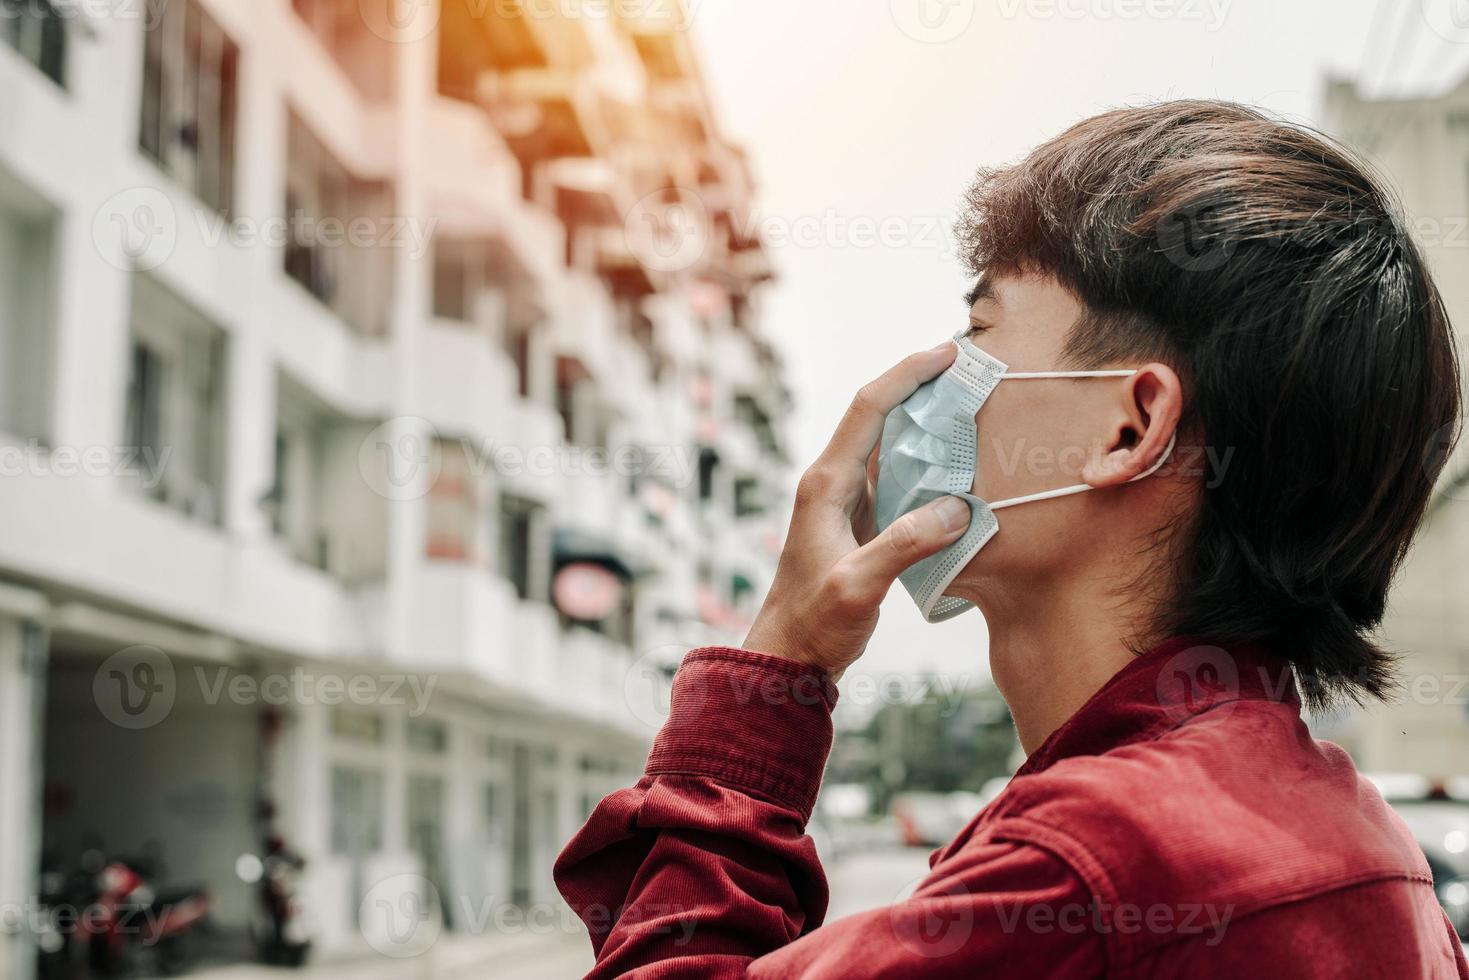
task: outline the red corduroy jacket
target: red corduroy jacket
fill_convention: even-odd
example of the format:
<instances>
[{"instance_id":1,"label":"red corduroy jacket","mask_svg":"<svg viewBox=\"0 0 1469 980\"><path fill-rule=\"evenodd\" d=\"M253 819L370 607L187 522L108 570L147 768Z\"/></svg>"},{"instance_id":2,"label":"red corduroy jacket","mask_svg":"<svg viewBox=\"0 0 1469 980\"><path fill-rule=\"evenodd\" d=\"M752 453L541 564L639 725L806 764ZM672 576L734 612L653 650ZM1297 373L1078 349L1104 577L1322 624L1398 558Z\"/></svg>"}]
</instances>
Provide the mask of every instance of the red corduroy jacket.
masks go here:
<instances>
[{"instance_id":1,"label":"red corduroy jacket","mask_svg":"<svg viewBox=\"0 0 1469 980\"><path fill-rule=\"evenodd\" d=\"M835 690L827 676L782 658L714 647L689 653L675 679L672 709L638 785L606 797L556 862L557 887L588 926L598 959L592 977L1096 977L1469 978L1463 952L1434 896L1428 865L1405 827L1340 748L1309 736L1290 672L1265 650L1222 648L1175 638L1129 664L1033 753L1004 792L931 859L931 872L907 900L822 926L829 893L812 841L804 834L831 742Z\"/></svg>"}]
</instances>

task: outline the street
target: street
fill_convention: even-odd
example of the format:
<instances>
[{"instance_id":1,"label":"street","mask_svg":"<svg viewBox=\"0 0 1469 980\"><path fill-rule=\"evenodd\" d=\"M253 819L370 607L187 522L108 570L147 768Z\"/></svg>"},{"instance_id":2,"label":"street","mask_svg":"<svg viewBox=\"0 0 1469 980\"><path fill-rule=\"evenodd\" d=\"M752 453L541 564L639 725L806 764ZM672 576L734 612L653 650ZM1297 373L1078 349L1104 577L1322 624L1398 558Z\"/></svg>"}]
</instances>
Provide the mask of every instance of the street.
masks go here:
<instances>
[{"instance_id":1,"label":"street","mask_svg":"<svg viewBox=\"0 0 1469 980\"><path fill-rule=\"evenodd\" d=\"M303 970L290 971L250 964L211 968L193 975L201 980L258 980L265 977L287 980L465 980L489 976L526 980L565 980L583 975L592 964L589 944L583 932L569 927L535 934L445 935L424 954L406 960L386 957L358 958L315 964ZM830 864L827 869L832 895L827 921L889 904L901 898L927 871L927 850L891 848L850 854Z\"/></svg>"}]
</instances>

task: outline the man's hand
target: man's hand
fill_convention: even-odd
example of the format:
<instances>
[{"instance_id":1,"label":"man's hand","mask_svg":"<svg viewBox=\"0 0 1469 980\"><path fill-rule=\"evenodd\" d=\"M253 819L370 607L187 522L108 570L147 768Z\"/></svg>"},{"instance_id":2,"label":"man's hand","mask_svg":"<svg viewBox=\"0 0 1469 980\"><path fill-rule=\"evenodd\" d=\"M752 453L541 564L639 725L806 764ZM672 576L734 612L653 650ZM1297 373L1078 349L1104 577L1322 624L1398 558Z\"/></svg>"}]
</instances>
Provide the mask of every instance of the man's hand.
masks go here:
<instances>
[{"instance_id":1,"label":"man's hand","mask_svg":"<svg viewBox=\"0 0 1469 980\"><path fill-rule=\"evenodd\" d=\"M878 606L901 571L957 540L967 528L970 512L967 503L958 497L945 497L900 518L880 535L875 534L873 499L879 443L886 416L924 383L944 371L957 355L954 343L946 343L929 351L912 355L858 392L825 450L799 481L791 525L772 586L743 646L750 650L787 657L820 667L837 677L862 654L878 621Z\"/></svg>"}]
</instances>

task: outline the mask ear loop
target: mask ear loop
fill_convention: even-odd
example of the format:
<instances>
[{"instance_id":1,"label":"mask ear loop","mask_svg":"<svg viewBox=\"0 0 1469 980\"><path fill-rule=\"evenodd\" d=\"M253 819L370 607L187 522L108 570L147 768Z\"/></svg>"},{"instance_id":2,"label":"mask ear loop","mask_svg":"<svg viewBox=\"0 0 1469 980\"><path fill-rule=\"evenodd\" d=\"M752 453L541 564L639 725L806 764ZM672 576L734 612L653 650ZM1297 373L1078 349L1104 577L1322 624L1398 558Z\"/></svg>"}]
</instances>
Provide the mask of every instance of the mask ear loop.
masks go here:
<instances>
[{"instance_id":1,"label":"mask ear loop","mask_svg":"<svg viewBox=\"0 0 1469 980\"><path fill-rule=\"evenodd\" d=\"M1082 483L1074 485L1006 499L988 505L991 511L1026 503L1055 498L1084 492L1095 489L1091 484ZM1176 430L1171 436L1163 454L1149 468L1130 479L1128 483L1135 482L1150 476L1157 472L1167 461L1175 447L1177 435Z\"/></svg>"}]
</instances>

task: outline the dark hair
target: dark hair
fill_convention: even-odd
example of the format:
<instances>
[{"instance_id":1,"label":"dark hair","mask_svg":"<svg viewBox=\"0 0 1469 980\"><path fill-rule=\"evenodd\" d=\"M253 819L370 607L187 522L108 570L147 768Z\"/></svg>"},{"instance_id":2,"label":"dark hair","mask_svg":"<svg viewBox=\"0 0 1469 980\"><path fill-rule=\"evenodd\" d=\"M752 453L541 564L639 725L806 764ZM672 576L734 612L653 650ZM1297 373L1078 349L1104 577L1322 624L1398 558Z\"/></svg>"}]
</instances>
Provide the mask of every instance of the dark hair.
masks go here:
<instances>
[{"instance_id":1,"label":"dark hair","mask_svg":"<svg viewBox=\"0 0 1469 980\"><path fill-rule=\"evenodd\" d=\"M1052 273L1087 309L1068 340L1068 358L1089 367L1147 355L1174 365L1185 381L1185 431L1229 458L1224 477L1203 489L1201 511L1188 530L1177 589L1163 610L1163 624L1176 633L1220 643L1263 642L1292 663L1308 703L1323 708L1343 697L1383 696L1394 681L1394 659L1370 638L1384 615L1388 588L1430 503L1433 487L1458 432L1459 380L1452 331L1439 293L1388 192L1351 153L1319 134L1240 105L1210 101L1174 101L1107 112L1076 124L1010 167L980 171L959 227L961 245L974 273L1014 270Z\"/></svg>"}]
</instances>

